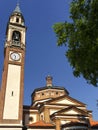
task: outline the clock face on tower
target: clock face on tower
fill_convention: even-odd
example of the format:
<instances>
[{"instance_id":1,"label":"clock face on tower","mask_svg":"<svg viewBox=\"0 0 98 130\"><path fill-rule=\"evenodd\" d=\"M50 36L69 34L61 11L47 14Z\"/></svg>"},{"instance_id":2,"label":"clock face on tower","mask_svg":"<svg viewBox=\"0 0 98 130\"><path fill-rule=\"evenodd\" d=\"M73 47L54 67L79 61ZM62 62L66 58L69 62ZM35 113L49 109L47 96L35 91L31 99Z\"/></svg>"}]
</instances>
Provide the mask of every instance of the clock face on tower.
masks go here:
<instances>
[{"instance_id":1,"label":"clock face on tower","mask_svg":"<svg viewBox=\"0 0 98 130\"><path fill-rule=\"evenodd\" d=\"M15 52L12 52L14 53L10 53L12 54L10 55L12 60L16 61L20 60L20 54Z\"/></svg>"}]
</instances>

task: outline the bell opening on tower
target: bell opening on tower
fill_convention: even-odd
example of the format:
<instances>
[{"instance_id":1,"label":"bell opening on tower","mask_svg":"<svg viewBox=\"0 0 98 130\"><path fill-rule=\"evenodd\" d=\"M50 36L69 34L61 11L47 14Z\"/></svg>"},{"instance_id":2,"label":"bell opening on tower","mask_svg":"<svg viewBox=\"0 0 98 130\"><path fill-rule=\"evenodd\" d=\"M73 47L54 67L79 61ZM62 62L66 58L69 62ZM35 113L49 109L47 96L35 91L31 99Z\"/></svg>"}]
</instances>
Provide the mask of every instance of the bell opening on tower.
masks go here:
<instances>
[{"instance_id":1,"label":"bell opening on tower","mask_svg":"<svg viewBox=\"0 0 98 130\"><path fill-rule=\"evenodd\" d=\"M18 31L14 31L12 37L12 45L15 46L20 46L21 36L20 32Z\"/></svg>"}]
</instances>

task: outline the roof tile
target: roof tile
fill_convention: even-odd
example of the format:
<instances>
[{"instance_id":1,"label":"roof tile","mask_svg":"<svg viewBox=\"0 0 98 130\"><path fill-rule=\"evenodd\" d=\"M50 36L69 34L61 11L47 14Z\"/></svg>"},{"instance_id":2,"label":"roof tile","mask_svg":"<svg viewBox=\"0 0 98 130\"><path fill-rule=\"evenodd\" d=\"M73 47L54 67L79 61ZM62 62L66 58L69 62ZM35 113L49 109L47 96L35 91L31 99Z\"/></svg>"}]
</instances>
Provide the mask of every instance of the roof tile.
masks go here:
<instances>
[{"instance_id":1,"label":"roof tile","mask_svg":"<svg viewBox=\"0 0 98 130\"><path fill-rule=\"evenodd\" d=\"M98 126L98 121L90 120L91 127L92 126Z\"/></svg>"},{"instance_id":2,"label":"roof tile","mask_svg":"<svg viewBox=\"0 0 98 130\"><path fill-rule=\"evenodd\" d=\"M41 126L45 127L48 126L46 127L54 126L54 125L50 123L46 123L43 121L39 121L28 125L29 126L38 126L36 127Z\"/></svg>"}]
</instances>

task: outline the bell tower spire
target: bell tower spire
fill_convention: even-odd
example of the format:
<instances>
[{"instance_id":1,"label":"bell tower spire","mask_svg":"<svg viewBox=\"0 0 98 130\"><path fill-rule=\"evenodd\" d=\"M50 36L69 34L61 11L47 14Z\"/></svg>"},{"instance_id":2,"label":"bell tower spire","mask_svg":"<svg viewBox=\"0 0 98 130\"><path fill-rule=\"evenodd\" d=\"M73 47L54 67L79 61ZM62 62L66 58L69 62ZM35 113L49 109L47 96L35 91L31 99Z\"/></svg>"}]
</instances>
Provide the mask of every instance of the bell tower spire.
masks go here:
<instances>
[{"instance_id":1,"label":"bell tower spire","mask_svg":"<svg viewBox=\"0 0 98 130\"><path fill-rule=\"evenodd\" d=\"M14 11L15 12L21 13L20 7L19 4L19 0L17 2L17 3L16 7Z\"/></svg>"},{"instance_id":2,"label":"bell tower spire","mask_svg":"<svg viewBox=\"0 0 98 130\"><path fill-rule=\"evenodd\" d=\"M22 48L20 49L25 49L25 32L26 28L25 25L25 21L19 6L19 4L17 4L16 7L12 13L9 19L6 31L6 42L5 47L10 46L14 46Z\"/></svg>"},{"instance_id":3,"label":"bell tower spire","mask_svg":"<svg viewBox=\"0 0 98 130\"><path fill-rule=\"evenodd\" d=\"M9 130L12 130L12 127L14 130L18 129L16 130L22 130L22 122L23 104L23 99L24 81L24 67L25 49L26 29L25 22L24 18L20 9L19 4L17 4L16 7L10 16L9 19L6 30L6 38L4 50L4 64L2 78L1 90L0 94L2 101L1 99L0 110L0 130L3 130L4 127L9 128ZM17 125L19 129L16 128Z\"/></svg>"}]
</instances>

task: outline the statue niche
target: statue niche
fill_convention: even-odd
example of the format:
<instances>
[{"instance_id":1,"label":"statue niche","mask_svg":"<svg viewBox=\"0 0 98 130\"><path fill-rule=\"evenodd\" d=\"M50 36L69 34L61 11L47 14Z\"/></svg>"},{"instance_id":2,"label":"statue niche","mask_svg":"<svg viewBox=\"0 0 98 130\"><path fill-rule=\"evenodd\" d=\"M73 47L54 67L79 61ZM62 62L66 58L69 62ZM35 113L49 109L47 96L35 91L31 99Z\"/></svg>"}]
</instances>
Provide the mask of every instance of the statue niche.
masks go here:
<instances>
[{"instance_id":1,"label":"statue niche","mask_svg":"<svg viewBox=\"0 0 98 130\"><path fill-rule=\"evenodd\" d=\"M21 37L21 33L18 31L14 31L12 35L12 45L16 46L20 46Z\"/></svg>"}]
</instances>

